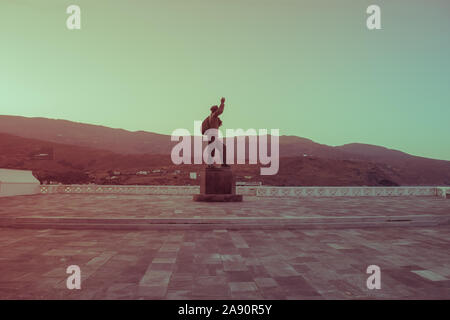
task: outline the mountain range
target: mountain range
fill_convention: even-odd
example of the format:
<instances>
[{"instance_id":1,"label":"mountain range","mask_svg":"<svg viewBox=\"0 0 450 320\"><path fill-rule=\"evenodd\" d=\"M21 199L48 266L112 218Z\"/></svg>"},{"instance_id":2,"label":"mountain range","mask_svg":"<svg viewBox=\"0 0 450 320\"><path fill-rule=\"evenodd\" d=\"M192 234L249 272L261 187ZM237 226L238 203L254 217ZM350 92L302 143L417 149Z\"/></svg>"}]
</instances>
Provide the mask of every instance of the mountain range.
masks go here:
<instances>
[{"instance_id":1,"label":"mountain range","mask_svg":"<svg viewBox=\"0 0 450 320\"><path fill-rule=\"evenodd\" d=\"M189 179L189 172L202 170L200 165L173 165L170 158L170 153L176 142L172 142L169 135L140 131L135 132L95 125L44 118L33 118L0 115L0 167L32 170L41 181L53 181L67 183L84 183L89 182L113 184L198 184L198 180ZM233 165L237 179L271 185L444 185L450 185L450 161L432 159L416 156L379 146L355 143L338 146L331 146L320 144L308 139L294 136L280 136L280 169L278 174L273 176L259 176L259 165ZM138 171L146 171L145 175L136 176ZM48 158L39 158L39 155L48 155Z\"/></svg>"}]
</instances>

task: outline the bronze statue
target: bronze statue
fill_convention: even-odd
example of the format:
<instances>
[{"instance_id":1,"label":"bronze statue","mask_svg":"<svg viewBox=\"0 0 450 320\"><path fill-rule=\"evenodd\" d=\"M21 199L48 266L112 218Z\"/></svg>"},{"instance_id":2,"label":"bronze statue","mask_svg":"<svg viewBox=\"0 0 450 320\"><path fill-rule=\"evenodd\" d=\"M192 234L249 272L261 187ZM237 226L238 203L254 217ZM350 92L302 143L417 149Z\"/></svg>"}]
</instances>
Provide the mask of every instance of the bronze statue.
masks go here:
<instances>
[{"instance_id":1,"label":"bronze statue","mask_svg":"<svg viewBox=\"0 0 450 320\"><path fill-rule=\"evenodd\" d=\"M202 123L202 134L205 134L208 129L218 129L222 125L222 121L219 117L223 112L224 108L225 98L222 96L220 106L214 105L210 108L211 113ZM229 167L226 163L226 148L225 144L223 144L222 153L223 160L222 167ZM210 135L208 145L209 145L215 141L215 135ZM215 155L215 149L213 149L211 154L213 158ZM208 167L214 167L211 163Z\"/></svg>"}]
</instances>

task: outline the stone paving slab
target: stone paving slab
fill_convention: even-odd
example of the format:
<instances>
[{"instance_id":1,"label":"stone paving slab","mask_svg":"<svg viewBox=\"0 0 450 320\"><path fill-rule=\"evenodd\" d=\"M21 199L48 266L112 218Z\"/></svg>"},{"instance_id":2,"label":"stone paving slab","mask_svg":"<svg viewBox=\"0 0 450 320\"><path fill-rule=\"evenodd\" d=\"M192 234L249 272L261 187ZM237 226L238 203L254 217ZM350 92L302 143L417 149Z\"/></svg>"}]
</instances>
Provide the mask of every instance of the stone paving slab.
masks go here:
<instances>
[{"instance_id":1,"label":"stone paving slab","mask_svg":"<svg viewBox=\"0 0 450 320\"><path fill-rule=\"evenodd\" d=\"M176 231L64 230L45 229L37 230L0 228L0 299L450 299L450 226L401 228L316 230L235 230L218 229L208 231L184 230ZM82 279L81 290L70 290L66 288L66 267L74 264L80 266ZM366 286L366 268L374 263L381 268L381 290L369 290Z\"/></svg>"}]
</instances>

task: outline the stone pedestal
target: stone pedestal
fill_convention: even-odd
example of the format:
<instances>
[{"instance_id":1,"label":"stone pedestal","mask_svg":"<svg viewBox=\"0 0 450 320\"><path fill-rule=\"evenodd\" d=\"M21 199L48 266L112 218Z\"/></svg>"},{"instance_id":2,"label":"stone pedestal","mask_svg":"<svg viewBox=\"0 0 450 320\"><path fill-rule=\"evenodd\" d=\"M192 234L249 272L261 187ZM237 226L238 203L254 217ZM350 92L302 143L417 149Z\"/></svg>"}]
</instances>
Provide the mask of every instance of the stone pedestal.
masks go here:
<instances>
[{"instance_id":1,"label":"stone pedestal","mask_svg":"<svg viewBox=\"0 0 450 320\"><path fill-rule=\"evenodd\" d=\"M235 181L230 167L223 167L211 168L207 167L201 172L200 187L200 195L194 195L193 200L195 201L218 202L233 202L242 201L242 195L236 195Z\"/></svg>"}]
</instances>

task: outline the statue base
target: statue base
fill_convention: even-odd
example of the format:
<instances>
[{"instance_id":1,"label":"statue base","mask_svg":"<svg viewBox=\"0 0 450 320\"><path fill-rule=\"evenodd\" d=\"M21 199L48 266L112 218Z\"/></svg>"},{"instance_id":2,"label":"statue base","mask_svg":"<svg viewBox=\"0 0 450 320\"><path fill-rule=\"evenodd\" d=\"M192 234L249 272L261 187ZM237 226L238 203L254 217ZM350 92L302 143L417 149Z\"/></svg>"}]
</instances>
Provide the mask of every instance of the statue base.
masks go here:
<instances>
[{"instance_id":1,"label":"statue base","mask_svg":"<svg viewBox=\"0 0 450 320\"><path fill-rule=\"evenodd\" d=\"M236 195L235 181L230 167L207 167L202 170L200 181L200 194L192 196L194 201L217 202L239 202L243 199L242 195Z\"/></svg>"},{"instance_id":2,"label":"statue base","mask_svg":"<svg viewBox=\"0 0 450 320\"><path fill-rule=\"evenodd\" d=\"M195 201L212 202L240 202L244 199L242 195L230 194L199 194L193 196L193 200Z\"/></svg>"}]
</instances>

